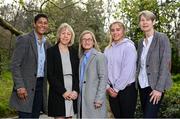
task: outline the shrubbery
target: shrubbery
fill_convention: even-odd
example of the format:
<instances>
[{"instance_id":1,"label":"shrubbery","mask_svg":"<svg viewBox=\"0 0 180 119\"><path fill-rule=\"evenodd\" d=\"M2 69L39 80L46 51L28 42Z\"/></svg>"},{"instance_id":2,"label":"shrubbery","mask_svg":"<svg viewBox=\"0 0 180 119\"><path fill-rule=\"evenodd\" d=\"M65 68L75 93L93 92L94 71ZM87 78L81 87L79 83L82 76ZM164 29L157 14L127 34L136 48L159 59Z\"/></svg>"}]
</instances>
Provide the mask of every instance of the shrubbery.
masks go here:
<instances>
[{"instance_id":1,"label":"shrubbery","mask_svg":"<svg viewBox=\"0 0 180 119\"><path fill-rule=\"evenodd\" d=\"M0 117L9 117L15 114L15 110L14 112L11 108L10 110L9 103L9 98L11 94L12 88L12 83L11 76L10 72L3 72L2 75L2 79L0 81Z\"/></svg>"},{"instance_id":2,"label":"shrubbery","mask_svg":"<svg viewBox=\"0 0 180 119\"><path fill-rule=\"evenodd\" d=\"M174 80L173 86L170 90L165 93L165 96L163 100L160 113L160 117L166 118L168 117L175 118L179 118L180 116L180 74L173 76L173 82Z\"/></svg>"}]
</instances>

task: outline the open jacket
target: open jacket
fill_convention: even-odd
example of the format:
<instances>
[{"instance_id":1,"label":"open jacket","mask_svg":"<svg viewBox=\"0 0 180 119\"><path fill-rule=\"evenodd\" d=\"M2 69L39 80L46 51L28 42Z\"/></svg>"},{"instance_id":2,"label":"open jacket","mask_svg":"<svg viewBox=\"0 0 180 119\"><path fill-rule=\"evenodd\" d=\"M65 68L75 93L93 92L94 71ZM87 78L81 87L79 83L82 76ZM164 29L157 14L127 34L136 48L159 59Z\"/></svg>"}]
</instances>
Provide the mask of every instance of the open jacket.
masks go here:
<instances>
[{"instance_id":1,"label":"open jacket","mask_svg":"<svg viewBox=\"0 0 180 119\"><path fill-rule=\"evenodd\" d=\"M10 106L14 108L18 111L20 111L30 113L32 112L33 102L34 97L37 78L36 75L37 77L38 56L37 45L35 41L35 38L34 31L33 31L28 34L24 35L18 37L16 43L16 47L13 54L12 59L12 75L14 83L14 84L11 97L10 100ZM46 69L46 60L45 63L44 73L43 92L43 110L46 114L47 112L47 88ZM28 95L27 100L25 101L20 100L18 96L17 95L17 89L22 87L26 88ZM45 50L45 54L47 48L51 46L50 45L47 41L44 45Z\"/></svg>"},{"instance_id":2,"label":"open jacket","mask_svg":"<svg viewBox=\"0 0 180 119\"><path fill-rule=\"evenodd\" d=\"M171 68L171 49L170 44L168 38L165 34L158 32L155 31L152 42L151 43L147 56L146 61L146 70L149 84L152 89L155 90L162 92L171 87L172 83L170 70ZM141 59L141 55L143 48L143 40L145 39L141 39L138 46L138 60L137 77L138 77L140 71ZM138 78L137 81L135 82L138 82Z\"/></svg>"}]
</instances>

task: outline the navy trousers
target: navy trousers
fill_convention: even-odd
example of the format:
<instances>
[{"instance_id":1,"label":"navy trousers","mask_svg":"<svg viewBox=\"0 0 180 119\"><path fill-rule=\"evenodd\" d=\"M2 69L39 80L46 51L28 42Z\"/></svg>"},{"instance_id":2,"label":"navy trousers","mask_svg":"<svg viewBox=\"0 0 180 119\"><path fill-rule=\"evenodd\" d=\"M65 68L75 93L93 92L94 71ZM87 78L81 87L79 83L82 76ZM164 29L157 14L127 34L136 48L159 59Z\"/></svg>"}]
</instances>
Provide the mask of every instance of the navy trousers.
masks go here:
<instances>
[{"instance_id":1,"label":"navy trousers","mask_svg":"<svg viewBox=\"0 0 180 119\"><path fill-rule=\"evenodd\" d=\"M18 111L20 112L18 112L19 118L39 118L40 114L40 111L42 111L43 103L43 77L39 77L41 78L37 78L35 93L34 99L33 102L32 113L22 112Z\"/></svg>"},{"instance_id":2,"label":"navy trousers","mask_svg":"<svg viewBox=\"0 0 180 119\"><path fill-rule=\"evenodd\" d=\"M149 95L152 91L151 87L147 87L142 89L140 87L139 89L140 97L141 105L143 113L143 118L157 118L160 106L161 103L164 95L163 93L159 102L157 103L159 104L153 104L153 102L150 102L151 95L150 97Z\"/></svg>"}]
</instances>

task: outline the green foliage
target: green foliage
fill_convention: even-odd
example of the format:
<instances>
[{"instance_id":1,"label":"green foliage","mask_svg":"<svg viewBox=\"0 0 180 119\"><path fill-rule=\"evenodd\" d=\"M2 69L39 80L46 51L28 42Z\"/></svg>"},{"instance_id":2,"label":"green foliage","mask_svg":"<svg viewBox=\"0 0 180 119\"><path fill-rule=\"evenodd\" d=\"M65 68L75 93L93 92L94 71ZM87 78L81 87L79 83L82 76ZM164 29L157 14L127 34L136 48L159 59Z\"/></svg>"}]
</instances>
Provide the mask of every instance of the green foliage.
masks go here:
<instances>
[{"instance_id":1,"label":"green foliage","mask_svg":"<svg viewBox=\"0 0 180 119\"><path fill-rule=\"evenodd\" d=\"M174 83L172 88L170 89L172 90L167 91L165 94L165 96L162 102L162 104L160 112L160 117L165 118L171 117L172 118L179 118L180 116L180 83ZM179 79L180 81L180 78L178 75Z\"/></svg>"},{"instance_id":2,"label":"green foliage","mask_svg":"<svg viewBox=\"0 0 180 119\"><path fill-rule=\"evenodd\" d=\"M180 74L175 74L177 75L173 75L172 78L173 82L180 84Z\"/></svg>"},{"instance_id":3,"label":"green foliage","mask_svg":"<svg viewBox=\"0 0 180 119\"><path fill-rule=\"evenodd\" d=\"M114 17L123 21L123 22L127 27L127 36L128 36L137 44L139 40L143 37L143 33L142 32L138 26L138 13L143 10L148 10L153 12L156 16L156 24L155 28L157 31L164 32L168 37L169 38L172 45L172 72L175 74L179 73L178 71L180 68L180 62L178 54L178 52L180 52L177 46L176 47L177 41L179 40L175 41L175 34L178 33L179 23L180 23L178 14L180 6L180 2L175 1L171 0L164 1L154 0L148 1L150 0L121 0L119 3L117 10L114 14Z\"/></svg>"},{"instance_id":4,"label":"green foliage","mask_svg":"<svg viewBox=\"0 0 180 119\"><path fill-rule=\"evenodd\" d=\"M0 49L0 79L3 77L1 75L2 71L6 71L9 70L9 66L10 62L9 57L10 59L9 52L9 51L5 49Z\"/></svg>"},{"instance_id":5,"label":"green foliage","mask_svg":"<svg viewBox=\"0 0 180 119\"><path fill-rule=\"evenodd\" d=\"M1 91L0 96L0 117L9 117L15 115L15 111L11 109L10 110L9 104L9 100L11 93L12 89L12 85L13 85L10 72L3 72L2 75L2 79L0 81L0 93Z\"/></svg>"},{"instance_id":6,"label":"green foliage","mask_svg":"<svg viewBox=\"0 0 180 119\"><path fill-rule=\"evenodd\" d=\"M55 1L55 0L51 2L48 2L46 6L43 10L43 11L47 13L50 19L50 28L52 32L51 31L51 36L56 36L56 33L57 29L60 25L60 24L65 22L69 24L73 27L74 30L76 35L75 39L75 43L76 47L78 45L79 37L80 33L84 30L90 30L94 32L96 36L97 40L97 41L101 42L105 39L104 34L104 22L105 18L103 15L104 10L103 10L102 6L103 4L102 0L97 1L93 0L94 1L90 0L84 3L85 2L76 2L73 0L66 0L68 1L61 0ZM55 37L50 38L50 39L53 43L56 41Z\"/></svg>"}]
</instances>

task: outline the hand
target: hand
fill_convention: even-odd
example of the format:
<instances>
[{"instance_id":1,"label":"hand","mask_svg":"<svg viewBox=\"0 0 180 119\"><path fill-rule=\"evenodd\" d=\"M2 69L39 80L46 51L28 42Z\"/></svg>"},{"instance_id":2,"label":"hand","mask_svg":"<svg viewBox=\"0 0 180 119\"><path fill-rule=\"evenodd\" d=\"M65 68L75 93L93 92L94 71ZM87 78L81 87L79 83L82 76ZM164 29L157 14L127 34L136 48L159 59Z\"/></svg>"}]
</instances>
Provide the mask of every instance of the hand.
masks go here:
<instances>
[{"instance_id":1,"label":"hand","mask_svg":"<svg viewBox=\"0 0 180 119\"><path fill-rule=\"evenodd\" d=\"M102 106L102 102L98 101L97 101L95 102L94 103L95 109L100 108Z\"/></svg>"},{"instance_id":2,"label":"hand","mask_svg":"<svg viewBox=\"0 0 180 119\"><path fill-rule=\"evenodd\" d=\"M158 104L159 100L160 101L162 94L162 92L155 90L154 90L150 93L151 99L150 97L150 102L154 101L153 102L153 104Z\"/></svg>"},{"instance_id":3,"label":"hand","mask_svg":"<svg viewBox=\"0 0 180 119\"><path fill-rule=\"evenodd\" d=\"M70 95L70 98L73 100L77 99L78 95L79 94L75 91L72 91Z\"/></svg>"},{"instance_id":4,"label":"hand","mask_svg":"<svg viewBox=\"0 0 180 119\"><path fill-rule=\"evenodd\" d=\"M20 88L18 89L17 90L17 94L20 99L24 101L26 100L28 95L27 92L26 88Z\"/></svg>"},{"instance_id":5,"label":"hand","mask_svg":"<svg viewBox=\"0 0 180 119\"><path fill-rule=\"evenodd\" d=\"M114 98L117 97L118 93L119 92L117 92L112 88L110 87L106 90L109 95Z\"/></svg>"},{"instance_id":6,"label":"hand","mask_svg":"<svg viewBox=\"0 0 180 119\"><path fill-rule=\"evenodd\" d=\"M64 99L67 100L71 100L70 93L71 95L71 91L66 91L63 95Z\"/></svg>"}]
</instances>

